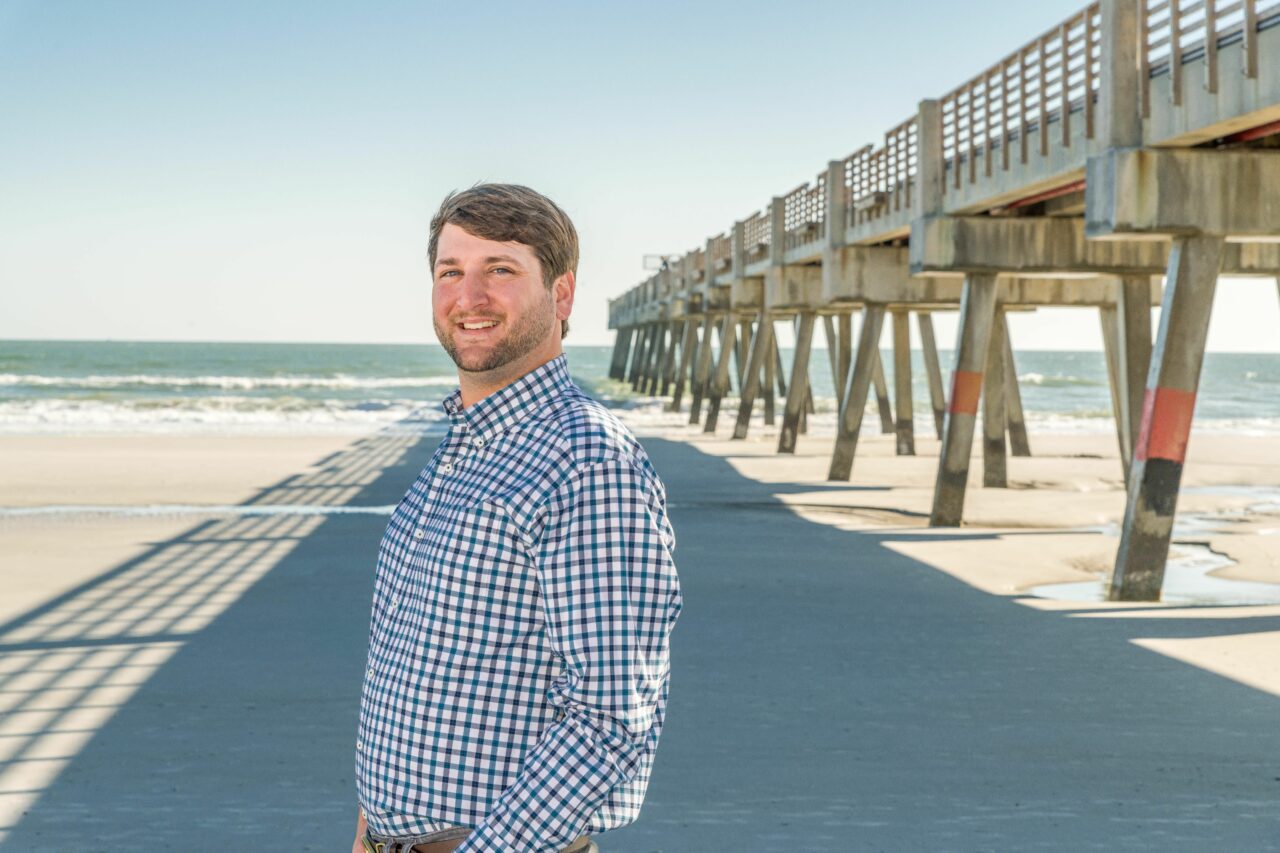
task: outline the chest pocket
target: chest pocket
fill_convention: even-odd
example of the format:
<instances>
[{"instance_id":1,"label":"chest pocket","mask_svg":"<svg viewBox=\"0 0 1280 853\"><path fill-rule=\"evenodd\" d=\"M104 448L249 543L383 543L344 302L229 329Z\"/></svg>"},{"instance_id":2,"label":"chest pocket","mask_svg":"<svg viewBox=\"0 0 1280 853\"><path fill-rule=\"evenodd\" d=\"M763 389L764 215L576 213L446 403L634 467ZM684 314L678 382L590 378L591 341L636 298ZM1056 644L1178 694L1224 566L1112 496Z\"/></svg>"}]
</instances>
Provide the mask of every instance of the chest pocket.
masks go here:
<instances>
[{"instance_id":1,"label":"chest pocket","mask_svg":"<svg viewBox=\"0 0 1280 853\"><path fill-rule=\"evenodd\" d=\"M521 545L518 529L501 507L489 501L443 507L428 528L428 546L425 550L428 601L427 608L432 614L429 630L437 640L455 652L491 653L495 648L518 642L540 625L536 573L532 562Z\"/></svg>"}]
</instances>

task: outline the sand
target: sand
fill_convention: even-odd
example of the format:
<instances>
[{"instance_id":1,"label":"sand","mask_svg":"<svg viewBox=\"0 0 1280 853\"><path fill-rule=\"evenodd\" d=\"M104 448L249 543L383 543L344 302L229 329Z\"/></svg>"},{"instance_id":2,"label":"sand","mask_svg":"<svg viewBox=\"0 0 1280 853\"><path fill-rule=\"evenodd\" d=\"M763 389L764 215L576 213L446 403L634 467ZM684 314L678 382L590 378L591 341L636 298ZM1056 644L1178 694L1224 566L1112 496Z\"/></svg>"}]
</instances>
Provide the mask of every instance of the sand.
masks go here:
<instances>
[{"instance_id":1,"label":"sand","mask_svg":"<svg viewBox=\"0 0 1280 853\"><path fill-rule=\"evenodd\" d=\"M1045 584L1099 584L1114 557L1125 494L1113 436L1031 434L1033 458L1009 460L1010 489L985 489L976 464L962 529L927 528L938 442L921 436L915 457L896 457L891 436L865 434L850 484L827 483L830 437L802 436L794 457L774 453L775 432L758 426L747 442L728 441L726 422L717 437L682 428L654 430L644 439L668 485L687 609L677 633L673 700L653 785L640 823L604 837L613 851L778 849L806 825L805 849L1024 849L1049 839L1062 848L1192 846L1253 849L1280 830L1274 809L1275 710L1280 689L1280 604L1245 606L1119 605L1036 594ZM436 441L400 436L97 436L0 436L0 508L81 508L0 517L0 763L0 832L17 846L47 844L72 820L90 849L134 849L156 842L196 850L231 849L287 827L302 849L344 849L351 813L350 742L364 649L372 553L386 516ZM1280 585L1280 437L1193 434L1175 545L1227 558L1214 577ZM237 507L320 507L319 514L247 515Z\"/></svg>"}]
</instances>

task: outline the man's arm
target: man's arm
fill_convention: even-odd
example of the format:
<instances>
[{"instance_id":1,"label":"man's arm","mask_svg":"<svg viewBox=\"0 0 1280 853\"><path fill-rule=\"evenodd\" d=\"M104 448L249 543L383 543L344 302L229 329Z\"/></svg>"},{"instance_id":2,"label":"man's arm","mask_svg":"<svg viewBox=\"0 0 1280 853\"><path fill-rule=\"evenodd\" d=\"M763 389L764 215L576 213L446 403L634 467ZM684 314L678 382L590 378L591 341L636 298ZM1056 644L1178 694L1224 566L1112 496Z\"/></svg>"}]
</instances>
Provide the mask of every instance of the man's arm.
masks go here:
<instances>
[{"instance_id":1,"label":"man's arm","mask_svg":"<svg viewBox=\"0 0 1280 853\"><path fill-rule=\"evenodd\" d=\"M663 509L659 486L627 460L611 460L576 470L553 496L536 554L547 629L553 647L564 660L564 673L553 683L549 700L562 711L528 755L515 782L506 789L457 853L560 850L586 830L589 819L616 785L634 778L645 742L657 734L659 702L665 697L669 668L668 637L681 606L678 580L670 552L675 543Z\"/></svg>"},{"instance_id":2,"label":"man's arm","mask_svg":"<svg viewBox=\"0 0 1280 853\"><path fill-rule=\"evenodd\" d=\"M367 825L364 810L359 807L355 838L352 847L352 853L365 853L365 848L362 840L366 833Z\"/></svg>"}]
</instances>

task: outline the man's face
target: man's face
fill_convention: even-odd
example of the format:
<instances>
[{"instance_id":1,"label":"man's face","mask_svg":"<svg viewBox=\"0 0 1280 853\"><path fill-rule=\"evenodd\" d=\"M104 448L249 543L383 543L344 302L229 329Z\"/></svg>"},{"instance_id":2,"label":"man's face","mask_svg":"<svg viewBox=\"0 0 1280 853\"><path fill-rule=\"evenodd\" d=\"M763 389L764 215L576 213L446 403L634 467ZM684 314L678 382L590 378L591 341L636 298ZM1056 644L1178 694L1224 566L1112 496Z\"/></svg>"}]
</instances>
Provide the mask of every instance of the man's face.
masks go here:
<instances>
[{"instance_id":1,"label":"man's face","mask_svg":"<svg viewBox=\"0 0 1280 853\"><path fill-rule=\"evenodd\" d=\"M470 381L485 394L502 387L560 354L560 320L568 318L574 289L572 272L558 279L550 290L545 286L539 262L531 247L520 243L492 241L478 237L453 224L445 224L438 239L436 264L433 273L433 318L436 335L460 371L460 377Z\"/></svg>"}]
</instances>

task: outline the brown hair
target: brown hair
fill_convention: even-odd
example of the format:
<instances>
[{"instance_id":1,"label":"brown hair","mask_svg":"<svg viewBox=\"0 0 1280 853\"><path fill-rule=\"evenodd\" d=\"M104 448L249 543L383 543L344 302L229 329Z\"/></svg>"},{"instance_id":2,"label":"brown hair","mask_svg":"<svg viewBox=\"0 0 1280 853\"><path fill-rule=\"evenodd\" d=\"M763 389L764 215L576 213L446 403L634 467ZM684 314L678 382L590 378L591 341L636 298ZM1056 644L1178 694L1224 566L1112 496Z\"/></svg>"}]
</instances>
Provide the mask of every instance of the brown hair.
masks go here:
<instances>
[{"instance_id":1,"label":"brown hair","mask_svg":"<svg viewBox=\"0 0 1280 853\"><path fill-rule=\"evenodd\" d=\"M531 247L540 264L544 283L549 290L556 279L568 272L576 274L579 257L579 246L577 233L568 215L550 199L525 186L513 184L482 183L465 190L448 193L431 221L428 251L431 268L434 272L440 233L445 224L453 224L479 238L503 242L517 242ZM561 338L568 334L568 320L561 321Z\"/></svg>"}]
</instances>

